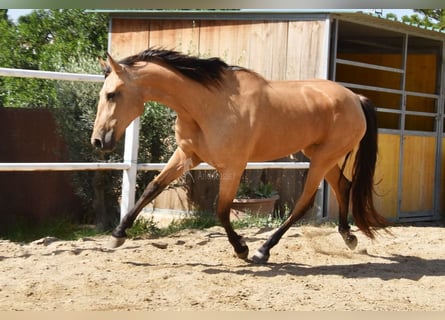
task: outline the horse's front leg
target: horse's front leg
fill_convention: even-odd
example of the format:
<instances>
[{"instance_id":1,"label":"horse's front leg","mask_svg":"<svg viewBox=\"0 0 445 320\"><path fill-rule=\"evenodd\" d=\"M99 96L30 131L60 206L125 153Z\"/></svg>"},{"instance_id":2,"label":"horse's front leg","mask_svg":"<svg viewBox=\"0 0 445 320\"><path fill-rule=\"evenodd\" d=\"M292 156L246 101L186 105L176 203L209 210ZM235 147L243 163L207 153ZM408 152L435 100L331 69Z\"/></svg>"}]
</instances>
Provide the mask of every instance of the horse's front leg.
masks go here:
<instances>
[{"instance_id":1,"label":"horse's front leg","mask_svg":"<svg viewBox=\"0 0 445 320\"><path fill-rule=\"evenodd\" d=\"M135 205L123 218L118 226L114 230L112 233L112 238L110 241L109 246L113 248L121 246L125 241L127 236L125 231L132 226L135 220L142 209L162 192L168 184L182 175L187 170L189 170L198 164L199 160L194 156L187 155L179 148L177 148L172 156L169 160L166 166L156 178L148 184L141 197L137 201Z\"/></svg>"},{"instance_id":2,"label":"horse's front leg","mask_svg":"<svg viewBox=\"0 0 445 320\"><path fill-rule=\"evenodd\" d=\"M245 260L248 256L249 250L243 238L234 231L230 221L230 211L233 200L236 194L239 183L243 170L239 171L240 170L234 171L225 170L220 172L220 184L218 201L217 206L217 215L226 232L229 241L233 247L238 257Z\"/></svg>"}]
</instances>

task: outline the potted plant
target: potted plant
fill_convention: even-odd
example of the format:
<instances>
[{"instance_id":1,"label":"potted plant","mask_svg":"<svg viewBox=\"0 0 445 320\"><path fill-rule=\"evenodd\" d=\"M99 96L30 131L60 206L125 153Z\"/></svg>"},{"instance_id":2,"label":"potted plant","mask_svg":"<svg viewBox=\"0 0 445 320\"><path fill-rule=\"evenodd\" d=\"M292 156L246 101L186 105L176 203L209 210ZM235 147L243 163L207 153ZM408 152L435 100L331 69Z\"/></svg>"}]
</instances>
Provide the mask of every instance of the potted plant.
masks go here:
<instances>
[{"instance_id":1,"label":"potted plant","mask_svg":"<svg viewBox=\"0 0 445 320\"><path fill-rule=\"evenodd\" d=\"M234 217L238 219L247 215L252 215L262 217L269 217L273 212L276 201L280 198L277 192L270 183L266 183L261 182L256 188L251 183L241 182L238 189L237 195L232 204L232 208L231 212Z\"/></svg>"}]
</instances>

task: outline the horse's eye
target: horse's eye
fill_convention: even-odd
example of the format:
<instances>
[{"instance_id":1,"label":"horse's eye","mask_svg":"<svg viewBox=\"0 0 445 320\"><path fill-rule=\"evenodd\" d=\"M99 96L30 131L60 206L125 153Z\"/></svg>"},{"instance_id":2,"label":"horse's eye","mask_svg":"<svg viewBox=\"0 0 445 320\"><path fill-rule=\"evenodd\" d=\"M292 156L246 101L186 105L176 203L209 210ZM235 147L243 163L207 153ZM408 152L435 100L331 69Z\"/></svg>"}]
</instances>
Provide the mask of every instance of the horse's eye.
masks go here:
<instances>
[{"instance_id":1,"label":"horse's eye","mask_svg":"<svg viewBox=\"0 0 445 320\"><path fill-rule=\"evenodd\" d=\"M115 92L111 92L106 94L106 98L108 101L112 101L117 95L117 93Z\"/></svg>"}]
</instances>

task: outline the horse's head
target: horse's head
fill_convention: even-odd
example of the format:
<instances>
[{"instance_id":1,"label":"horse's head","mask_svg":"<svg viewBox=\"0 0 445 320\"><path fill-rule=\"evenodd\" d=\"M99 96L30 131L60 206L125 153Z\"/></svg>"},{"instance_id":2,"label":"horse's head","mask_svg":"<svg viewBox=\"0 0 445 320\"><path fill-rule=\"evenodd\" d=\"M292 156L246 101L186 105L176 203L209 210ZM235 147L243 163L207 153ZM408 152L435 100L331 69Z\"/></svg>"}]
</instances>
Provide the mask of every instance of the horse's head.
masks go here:
<instances>
[{"instance_id":1,"label":"horse's head","mask_svg":"<svg viewBox=\"0 0 445 320\"><path fill-rule=\"evenodd\" d=\"M123 135L127 126L143 112L144 104L142 96L137 87L132 80L132 75L126 68L118 63L108 54L108 58L107 62L101 61L102 68L105 74L105 81L101 90L93 132L91 138L92 145L106 152L112 151L116 143Z\"/></svg>"}]
</instances>

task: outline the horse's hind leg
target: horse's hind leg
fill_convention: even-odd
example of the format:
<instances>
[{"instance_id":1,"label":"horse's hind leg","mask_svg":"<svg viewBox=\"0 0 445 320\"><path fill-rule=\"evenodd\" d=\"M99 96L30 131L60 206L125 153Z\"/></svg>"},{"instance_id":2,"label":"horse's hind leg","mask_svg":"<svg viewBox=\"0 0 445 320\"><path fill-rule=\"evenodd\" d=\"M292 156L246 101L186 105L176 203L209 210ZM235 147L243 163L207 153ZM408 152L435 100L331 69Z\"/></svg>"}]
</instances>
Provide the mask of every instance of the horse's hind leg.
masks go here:
<instances>
[{"instance_id":1,"label":"horse's hind leg","mask_svg":"<svg viewBox=\"0 0 445 320\"><path fill-rule=\"evenodd\" d=\"M235 232L230 221L230 211L232 203L236 193L243 170L239 171L220 171L220 185L217 208L217 215L226 232L229 241L233 247L238 257L242 259L246 259L248 255L249 251L248 247L242 237Z\"/></svg>"},{"instance_id":2,"label":"horse's hind leg","mask_svg":"<svg viewBox=\"0 0 445 320\"><path fill-rule=\"evenodd\" d=\"M287 219L272 235L257 251L252 258L255 263L266 263L270 255L270 249L276 245L287 230L299 219L306 213L308 209L312 206L316 192L320 183L327 172L328 168L332 167L333 165L332 161L327 162L323 161L319 162L313 159L309 170L302 194L298 200L291 214Z\"/></svg>"},{"instance_id":3,"label":"horse's hind leg","mask_svg":"<svg viewBox=\"0 0 445 320\"><path fill-rule=\"evenodd\" d=\"M338 229L346 244L351 250L355 249L358 243L356 235L351 234L350 229L348 222L349 197L350 195L351 183L343 174L338 166L336 166L330 170L326 176L326 179L333 189L336 196L339 208L339 225Z\"/></svg>"}]
</instances>

